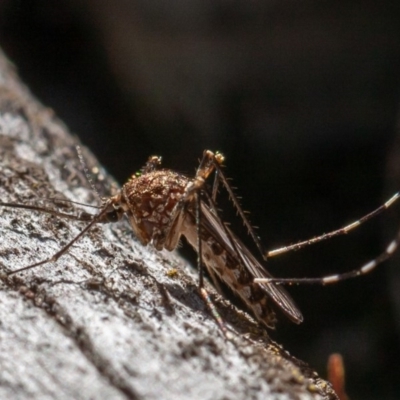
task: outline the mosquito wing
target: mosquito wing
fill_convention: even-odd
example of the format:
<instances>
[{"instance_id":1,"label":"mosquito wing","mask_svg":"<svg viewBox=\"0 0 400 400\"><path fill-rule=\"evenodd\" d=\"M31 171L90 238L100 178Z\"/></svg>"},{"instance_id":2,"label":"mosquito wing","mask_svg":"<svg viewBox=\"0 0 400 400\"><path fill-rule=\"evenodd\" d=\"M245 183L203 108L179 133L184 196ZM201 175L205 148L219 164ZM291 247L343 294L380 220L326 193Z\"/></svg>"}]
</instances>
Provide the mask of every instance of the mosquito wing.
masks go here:
<instances>
[{"instance_id":1,"label":"mosquito wing","mask_svg":"<svg viewBox=\"0 0 400 400\"><path fill-rule=\"evenodd\" d=\"M257 259L252 254L236 235L225 225L216 213L212 211L206 203L201 202L202 222L202 227L207 230L220 245L233 257L237 258L242 266L248 270L254 278L267 278L271 276ZM283 287L272 283L261 283L260 286L265 292L284 313L295 323L300 323L304 320L300 311L294 301Z\"/></svg>"}]
</instances>

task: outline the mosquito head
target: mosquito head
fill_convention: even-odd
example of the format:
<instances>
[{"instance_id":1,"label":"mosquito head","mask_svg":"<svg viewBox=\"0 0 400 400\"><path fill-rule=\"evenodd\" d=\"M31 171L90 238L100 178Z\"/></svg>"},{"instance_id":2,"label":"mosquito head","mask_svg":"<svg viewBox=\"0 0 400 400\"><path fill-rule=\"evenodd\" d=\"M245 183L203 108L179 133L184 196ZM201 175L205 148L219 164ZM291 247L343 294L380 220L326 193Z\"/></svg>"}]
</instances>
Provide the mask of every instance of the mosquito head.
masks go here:
<instances>
[{"instance_id":1,"label":"mosquito head","mask_svg":"<svg viewBox=\"0 0 400 400\"><path fill-rule=\"evenodd\" d=\"M113 223L119 221L122 217L124 215L125 211L121 204L121 195L117 193L117 195L103 201L103 211L101 212L102 216L98 221L100 223Z\"/></svg>"}]
</instances>

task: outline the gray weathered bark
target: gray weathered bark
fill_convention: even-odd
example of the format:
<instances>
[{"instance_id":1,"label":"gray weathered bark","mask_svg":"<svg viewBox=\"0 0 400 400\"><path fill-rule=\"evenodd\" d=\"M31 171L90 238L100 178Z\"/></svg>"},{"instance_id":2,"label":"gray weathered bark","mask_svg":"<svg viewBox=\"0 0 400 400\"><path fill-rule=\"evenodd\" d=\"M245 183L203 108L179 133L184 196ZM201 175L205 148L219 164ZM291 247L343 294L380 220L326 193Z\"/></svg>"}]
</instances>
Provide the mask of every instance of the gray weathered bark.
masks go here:
<instances>
[{"instance_id":1,"label":"gray weathered bark","mask_svg":"<svg viewBox=\"0 0 400 400\"><path fill-rule=\"evenodd\" d=\"M201 299L196 287L196 276L177 255L139 246L126 222L117 224L95 227L58 261L1 279L0 287L0 398L149 399L243 399L336 398L329 385L303 363L291 357L268 337L267 333L246 315L214 293L215 303L232 331L233 340L225 339ZM20 83L13 69L0 53L0 201L44 204L42 198L54 197L95 204L96 198L83 173L74 148L80 141L70 135L51 110L40 105ZM83 228L83 223L65 220L41 213L0 207L0 265L2 273L25 266L51 256ZM83 207L60 202L62 212L77 212ZM96 160L84 148L84 155L89 167L97 166ZM100 182L104 188L113 184L110 176Z\"/></svg>"}]
</instances>

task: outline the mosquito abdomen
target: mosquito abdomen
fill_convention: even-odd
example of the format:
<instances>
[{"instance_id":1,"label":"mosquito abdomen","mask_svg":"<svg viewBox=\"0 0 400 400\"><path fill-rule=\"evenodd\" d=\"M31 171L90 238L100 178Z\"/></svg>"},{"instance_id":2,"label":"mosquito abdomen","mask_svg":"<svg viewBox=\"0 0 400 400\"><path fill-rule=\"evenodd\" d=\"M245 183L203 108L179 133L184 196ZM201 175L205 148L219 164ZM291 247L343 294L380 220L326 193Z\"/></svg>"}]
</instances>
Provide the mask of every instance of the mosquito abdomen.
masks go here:
<instances>
[{"instance_id":1,"label":"mosquito abdomen","mask_svg":"<svg viewBox=\"0 0 400 400\"><path fill-rule=\"evenodd\" d=\"M227 285L234 295L239 296L246 306L250 308L257 320L258 320L269 328L275 328L276 317L274 312L270 306L270 302L268 296L258 285L253 283L254 277L244 268L239 264L237 259L231 255L231 252L218 243L208 231L202 228L201 232L202 240L202 258L211 276L214 274ZM197 252L197 232L195 223L188 213L187 219L185 220L184 229L182 233Z\"/></svg>"}]
</instances>

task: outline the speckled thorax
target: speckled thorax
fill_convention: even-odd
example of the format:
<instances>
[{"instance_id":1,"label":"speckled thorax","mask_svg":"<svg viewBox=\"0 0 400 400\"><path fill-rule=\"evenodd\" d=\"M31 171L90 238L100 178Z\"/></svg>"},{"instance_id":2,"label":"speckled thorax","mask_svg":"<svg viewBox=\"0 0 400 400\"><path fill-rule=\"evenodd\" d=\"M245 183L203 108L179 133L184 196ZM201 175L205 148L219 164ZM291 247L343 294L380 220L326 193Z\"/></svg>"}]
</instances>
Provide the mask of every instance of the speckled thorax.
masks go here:
<instances>
[{"instance_id":1,"label":"speckled thorax","mask_svg":"<svg viewBox=\"0 0 400 400\"><path fill-rule=\"evenodd\" d=\"M169 170L158 170L134 177L123 186L122 191L121 204L128 216L134 230L143 244L147 244L152 240L156 248L160 249L164 247L171 250L175 247L169 242L167 237L173 227L174 223L172 219L174 216L174 210L186 187L190 179L182 175Z\"/></svg>"}]
</instances>

